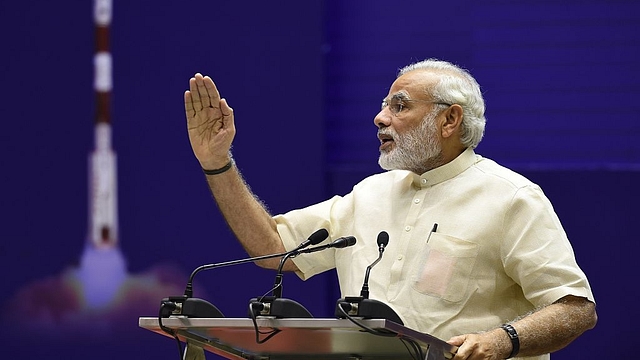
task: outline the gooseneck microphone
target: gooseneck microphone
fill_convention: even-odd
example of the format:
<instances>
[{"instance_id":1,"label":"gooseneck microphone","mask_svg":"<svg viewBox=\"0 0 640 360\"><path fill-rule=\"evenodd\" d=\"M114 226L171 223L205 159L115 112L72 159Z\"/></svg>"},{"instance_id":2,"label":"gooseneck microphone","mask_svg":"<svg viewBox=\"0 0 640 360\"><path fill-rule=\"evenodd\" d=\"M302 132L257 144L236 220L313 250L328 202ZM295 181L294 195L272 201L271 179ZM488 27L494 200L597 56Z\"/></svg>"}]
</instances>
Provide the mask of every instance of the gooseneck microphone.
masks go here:
<instances>
[{"instance_id":1,"label":"gooseneck microphone","mask_svg":"<svg viewBox=\"0 0 640 360\"><path fill-rule=\"evenodd\" d=\"M385 319L398 323L396 324L405 325L398 315L393 309L383 302L373 299L369 299L369 294L368 281L371 268L377 264L381 259L385 248L388 244L389 238L388 232L382 231L378 234L377 241L379 253L378 257L372 264L367 267L364 281L360 296L356 297L346 297L338 300L336 305L335 316L339 318L346 318L361 326L353 317L359 317L365 319Z\"/></svg>"},{"instance_id":2,"label":"gooseneck microphone","mask_svg":"<svg viewBox=\"0 0 640 360\"><path fill-rule=\"evenodd\" d=\"M293 250L283 257L280 264L271 296L264 296L257 298L251 298L249 308L249 315L253 320L258 316L270 316L278 318L309 318L313 316L300 304L292 300L282 298L282 270L284 262L288 259L304 253L311 253L324 250L331 248L343 248L351 246L356 243L356 238L352 236L345 236L337 239L330 243L320 246L304 249Z\"/></svg>"},{"instance_id":3,"label":"gooseneck microphone","mask_svg":"<svg viewBox=\"0 0 640 360\"><path fill-rule=\"evenodd\" d=\"M275 280L272 295L277 298L282 297L282 270L286 260L297 255L299 251L311 245L317 245L328 237L329 233L326 229L322 228L313 233L309 238L298 246L293 250L287 253L282 257L277 270L277 274Z\"/></svg>"},{"instance_id":4,"label":"gooseneck microphone","mask_svg":"<svg viewBox=\"0 0 640 360\"><path fill-rule=\"evenodd\" d=\"M201 271L222 267L269 259L273 258L286 256L291 253L295 253L304 248L319 243L328 237L328 231L325 229L320 229L315 232L305 241L293 250L288 252L280 253L242 259L212 264L208 264L200 266L193 271L187 283L184 295L189 298L193 296L193 292L192 285L195 275Z\"/></svg>"},{"instance_id":5,"label":"gooseneck microphone","mask_svg":"<svg viewBox=\"0 0 640 360\"><path fill-rule=\"evenodd\" d=\"M204 265L198 267L191 273L185 289L184 295L180 296L173 296L161 299L161 304L160 317L168 317L172 315L180 315L188 317L212 318L225 317L215 306L203 299L193 298L193 282L195 275L202 271L223 267L259 261L274 258L286 256L289 252L282 253L272 254L255 257ZM309 238L292 251L296 252L315 243L318 243L328 236L328 231L325 229L320 229L312 234Z\"/></svg>"},{"instance_id":6,"label":"gooseneck microphone","mask_svg":"<svg viewBox=\"0 0 640 360\"><path fill-rule=\"evenodd\" d=\"M330 248L345 248L354 245L357 241L355 237L351 236L339 238L328 244L307 249L301 249L299 247L283 256L280 263L273 290L273 296L277 298L282 296L282 268L287 259L292 258L303 253L311 253L324 250ZM323 239L310 243L314 245L325 239L328 235L325 229L322 229L326 234ZM311 240L312 236L308 239ZM317 234L320 230L316 232Z\"/></svg>"},{"instance_id":7,"label":"gooseneck microphone","mask_svg":"<svg viewBox=\"0 0 640 360\"><path fill-rule=\"evenodd\" d=\"M305 249L299 251L294 255L311 253L324 250L330 248L342 248L349 247L355 245L357 241L354 236L345 236L347 237L342 237L335 240L331 243L316 247Z\"/></svg>"},{"instance_id":8,"label":"gooseneck microphone","mask_svg":"<svg viewBox=\"0 0 640 360\"><path fill-rule=\"evenodd\" d=\"M297 247L289 253L294 253L311 245L316 245L325 240L329 235L328 231L323 228L316 231Z\"/></svg>"},{"instance_id":9,"label":"gooseneck microphone","mask_svg":"<svg viewBox=\"0 0 640 360\"><path fill-rule=\"evenodd\" d=\"M378 248L379 254L377 259L371 264L367 267L363 284L360 295L364 299L369 299L369 291L368 282L371 269L380 261L383 255L385 248L388 244L389 240L389 234L385 231L383 231L378 234L377 239Z\"/></svg>"}]
</instances>

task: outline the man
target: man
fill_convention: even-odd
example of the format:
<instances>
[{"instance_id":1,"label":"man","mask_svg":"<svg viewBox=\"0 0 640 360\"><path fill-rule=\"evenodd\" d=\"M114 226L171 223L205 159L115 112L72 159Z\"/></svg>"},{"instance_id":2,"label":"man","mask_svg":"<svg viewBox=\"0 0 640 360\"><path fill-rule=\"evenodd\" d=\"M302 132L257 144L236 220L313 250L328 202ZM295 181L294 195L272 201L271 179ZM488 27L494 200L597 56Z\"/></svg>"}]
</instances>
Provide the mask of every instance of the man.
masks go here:
<instances>
[{"instance_id":1,"label":"man","mask_svg":"<svg viewBox=\"0 0 640 360\"><path fill-rule=\"evenodd\" d=\"M331 238L352 235L359 240L354 247L299 256L285 266L304 278L336 267L343 296L359 295L363 271L377 256L376 237L381 230L387 231L391 240L378 267L378 275L369 281L370 297L385 302L397 312L407 326L443 339L458 347L455 359L502 359L513 357L548 360L549 353L563 348L585 331L595 326L597 319L593 296L587 279L576 263L571 246L549 202L538 186L521 176L473 152L484 134L484 102L478 84L468 72L447 62L430 59L404 67L400 72L374 120L381 143L379 165L389 171L366 178L344 197L336 196L322 203L273 217L250 191L233 163L229 149L235 134L233 111L219 93L211 79L198 74L190 80L190 90L185 93L185 106L191 145L206 175L209 186L225 219L249 254L255 256L291 250L316 229L327 228ZM264 267L277 268L279 259L260 263Z\"/></svg>"}]
</instances>

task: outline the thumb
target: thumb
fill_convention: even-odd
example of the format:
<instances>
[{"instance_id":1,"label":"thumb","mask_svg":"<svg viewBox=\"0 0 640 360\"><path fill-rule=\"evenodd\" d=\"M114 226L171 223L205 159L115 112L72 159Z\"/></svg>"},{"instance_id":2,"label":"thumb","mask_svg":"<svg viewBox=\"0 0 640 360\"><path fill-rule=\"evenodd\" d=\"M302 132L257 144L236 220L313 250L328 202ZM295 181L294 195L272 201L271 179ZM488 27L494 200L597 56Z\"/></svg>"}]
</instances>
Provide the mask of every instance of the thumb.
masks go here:
<instances>
[{"instance_id":1,"label":"thumb","mask_svg":"<svg viewBox=\"0 0 640 360\"><path fill-rule=\"evenodd\" d=\"M457 335L459 336L455 336L446 341L447 343L451 345L458 346L462 345L466 339L466 335Z\"/></svg>"},{"instance_id":2,"label":"thumb","mask_svg":"<svg viewBox=\"0 0 640 360\"><path fill-rule=\"evenodd\" d=\"M221 106L221 111L223 115L223 116L227 117L228 116L233 115L233 110L228 104L226 100L226 99L222 98L220 102Z\"/></svg>"},{"instance_id":3,"label":"thumb","mask_svg":"<svg viewBox=\"0 0 640 360\"><path fill-rule=\"evenodd\" d=\"M220 110L222 115L222 119L221 128L225 130L231 131L234 135L235 132L234 113L232 108L228 104L225 98L220 100Z\"/></svg>"}]
</instances>

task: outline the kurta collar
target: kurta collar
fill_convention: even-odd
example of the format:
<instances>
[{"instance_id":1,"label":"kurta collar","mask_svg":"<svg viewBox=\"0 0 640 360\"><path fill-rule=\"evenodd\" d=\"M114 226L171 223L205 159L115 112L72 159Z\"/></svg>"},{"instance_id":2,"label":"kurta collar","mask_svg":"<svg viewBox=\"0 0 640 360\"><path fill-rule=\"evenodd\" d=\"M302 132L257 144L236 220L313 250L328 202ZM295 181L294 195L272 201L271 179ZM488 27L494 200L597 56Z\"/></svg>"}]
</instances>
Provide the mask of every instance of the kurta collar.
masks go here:
<instances>
[{"instance_id":1,"label":"kurta collar","mask_svg":"<svg viewBox=\"0 0 640 360\"><path fill-rule=\"evenodd\" d=\"M458 175L474 164L477 160L477 156L472 148L468 148L456 158L448 163L426 172L421 175L414 174L414 180L413 178L414 185L421 187L433 186L434 185L450 179Z\"/></svg>"}]
</instances>

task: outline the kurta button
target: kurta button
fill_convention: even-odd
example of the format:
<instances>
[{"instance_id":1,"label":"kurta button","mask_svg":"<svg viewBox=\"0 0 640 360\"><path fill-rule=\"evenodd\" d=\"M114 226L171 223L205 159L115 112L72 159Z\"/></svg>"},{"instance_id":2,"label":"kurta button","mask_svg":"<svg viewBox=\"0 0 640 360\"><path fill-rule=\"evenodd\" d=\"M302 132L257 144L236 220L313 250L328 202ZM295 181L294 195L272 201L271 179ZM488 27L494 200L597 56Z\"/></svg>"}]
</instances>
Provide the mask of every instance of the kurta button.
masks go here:
<instances>
[{"instance_id":1,"label":"kurta button","mask_svg":"<svg viewBox=\"0 0 640 360\"><path fill-rule=\"evenodd\" d=\"M420 199L414 199L414 203L417 204L420 202Z\"/></svg>"},{"instance_id":2,"label":"kurta button","mask_svg":"<svg viewBox=\"0 0 640 360\"><path fill-rule=\"evenodd\" d=\"M400 261L403 259L403 255L398 255L397 259Z\"/></svg>"},{"instance_id":3,"label":"kurta button","mask_svg":"<svg viewBox=\"0 0 640 360\"><path fill-rule=\"evenodd\" d=\"M421 179L421 183L424 184L428 183L427 182L427 179Z\"/></svg>"},{"instance_id":4,"label":"kurta button","mask_svg":"<svg viewBox=\"0 0 640 360\"><path fill-rule=\"evenodd\" d=\"M406 226L405 228L405 232L406 230L407 232L411 230L411 226Z\"/></svg>"}]
</instances>

